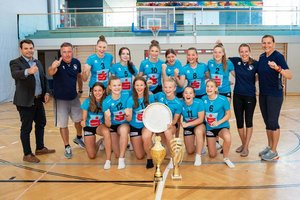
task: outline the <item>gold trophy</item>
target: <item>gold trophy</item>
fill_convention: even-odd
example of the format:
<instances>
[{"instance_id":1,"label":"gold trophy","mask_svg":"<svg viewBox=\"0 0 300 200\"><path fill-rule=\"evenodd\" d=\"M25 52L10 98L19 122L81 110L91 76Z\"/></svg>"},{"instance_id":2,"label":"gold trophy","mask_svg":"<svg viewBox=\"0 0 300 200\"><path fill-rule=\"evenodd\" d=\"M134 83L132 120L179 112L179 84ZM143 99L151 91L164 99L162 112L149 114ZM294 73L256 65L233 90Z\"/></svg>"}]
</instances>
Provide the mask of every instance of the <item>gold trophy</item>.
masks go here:
<instances>
[{"instance_id":1,"label":"gold trophy","mask_svg":"<svg viewBox=\"0 0 300 200\"><path fill-rule=\"evenodd\" d=\"M173 170L173 174L171 176L172 179L175 180L181 180L182 178L182 177L179 171L179 164L182 162L184 154L185 149L183 139L179 138L173 138L170 142L171 150L170 148L172 158L173 166L174 166Z\"/></svg>"},{"instance_id":2,"label":"gold trophy","mask_svg":"<svg viewBox=\"0 0 300 200\"><path fill-rule=\"evenodd\" d=\"M161 181L162 181L163 178L162 173L160 169L161 164L164 159L165 155L166 155L166 151L164 147L162 146L161 141L161 137L159 136L155 136L155 143L153 147L151 149L151 155L154 162L156 166L156 170L154 176L154 189L156 190L157 183Z\"/></svg>"}]
</instances>

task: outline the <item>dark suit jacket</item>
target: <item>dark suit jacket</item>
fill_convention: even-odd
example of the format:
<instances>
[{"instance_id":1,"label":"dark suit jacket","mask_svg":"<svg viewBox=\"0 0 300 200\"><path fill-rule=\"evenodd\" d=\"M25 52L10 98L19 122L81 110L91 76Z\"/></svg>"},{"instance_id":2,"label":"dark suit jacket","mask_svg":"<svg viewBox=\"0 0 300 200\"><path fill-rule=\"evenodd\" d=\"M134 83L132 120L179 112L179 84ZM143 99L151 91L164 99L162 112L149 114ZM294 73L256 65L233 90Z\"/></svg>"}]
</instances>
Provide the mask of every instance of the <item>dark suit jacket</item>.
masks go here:
<instances>
[{"instance_id":1,"label":"dark suit jacket","mask_svg":"<svg viewBox=\"0 0 300 200\"><path fill-rule=\"evenodd\" d=\"M16 88L13 103L18 106L23 106L28 107L32 106L34 102L35 88L35 80L34 75L29 75L26 77L24 73L26 68L30 68L30 67L26 60L21 56L21 57L15 59L10 61L10 64L11 74L15 81ZM37 66L39 70L41 84L42 90L42 99L44 102L44 97L45 93L50 93L50 92L47 79L42 65L40 61L36 60Z\"/></svg>"}]
</instances>

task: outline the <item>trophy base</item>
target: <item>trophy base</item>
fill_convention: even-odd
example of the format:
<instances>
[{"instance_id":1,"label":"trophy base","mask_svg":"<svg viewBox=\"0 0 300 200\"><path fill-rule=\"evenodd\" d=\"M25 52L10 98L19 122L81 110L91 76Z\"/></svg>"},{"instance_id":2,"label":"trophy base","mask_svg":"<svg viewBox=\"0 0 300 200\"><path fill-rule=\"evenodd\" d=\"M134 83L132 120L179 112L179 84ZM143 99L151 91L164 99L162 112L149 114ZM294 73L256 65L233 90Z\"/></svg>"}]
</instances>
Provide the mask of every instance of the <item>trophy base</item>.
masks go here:
<instances>
[{"instance_id":1,"label":"trophy base","mask_svg":"<svg viewBox=\"0 0 300 200\"><path fill-rule=\"evenodd\" d=\"M182 176L180 175L174 175L172 174L171 176L172 180L182 180Z\"/></svg>"}]
</instances>

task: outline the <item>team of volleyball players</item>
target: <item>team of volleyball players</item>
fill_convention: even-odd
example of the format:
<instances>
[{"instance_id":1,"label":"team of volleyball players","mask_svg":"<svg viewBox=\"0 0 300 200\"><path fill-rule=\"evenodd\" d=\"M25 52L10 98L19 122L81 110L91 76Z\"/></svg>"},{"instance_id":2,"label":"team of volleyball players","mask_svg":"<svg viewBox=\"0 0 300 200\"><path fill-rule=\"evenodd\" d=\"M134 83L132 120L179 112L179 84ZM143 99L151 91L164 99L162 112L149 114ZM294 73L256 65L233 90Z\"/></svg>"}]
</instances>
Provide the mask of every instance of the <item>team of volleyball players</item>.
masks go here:
<instances>
[{"instance_id":1,"label":"team of volleyball players","mask_svg":"<svg viewBox=\"0 0 300 200\"><path fill-rule=\"evenodd\" d=\"M88 58L82 72L83 80L87 81L89 76L90 96L82 103L84 135L85 147L89 158L95 158L99 146L103 139L106 156L104 169L110 169L112 152L118 160L118 169L126 168L125 157L129 139L137 159L147 158L146 168L154 167L150 152L152 141L153 133L144 126L142 118L144 109L153 102L161 102L169 107L173 115L172 123L168 125L168 130L160 134L169 154L170 140L182 131L187 154L195 154L194 166L199 166L203 163L201 157L205 152L205 137L209 156L214 159L217 155L219 137L223 140L222 149L224 163L231 168L236 167L229 159L231 139L229 120L231 116L230 109L230 102L233 97L234 112L236 116L238 132L242 142L241 146L235 151L244 157L249 155L249 144L253 129L252 120L256 102L255 84L259 63L250 57L250 46L246 44L240 45L239 50L240 56L227 59L224 46L220 43L216 44L213 49L213 58L206 63L199 62L197 48L188 48L187 53L187 62L184 66L176 57L176 52L172 49L168 49L165 54L166 62L158 58L161 51L159 44L156 40L151 41L149 48L149 58L142 61L138 70L131 60L130 50L126 47L122 47L119 51L119 62L112 64L113 56L107 52L107 43L104 36L100 36L96 46L97 52ZM277 151L270 141L268 145L259 155L265 160L274 160L278 158L278 154L274 157L264 157L267 153ZM278 73L288 70L287 66L266 63L271 66L266 70L272 70ZM231 73L237 79L232 96L229 77ZM95 133L104 137L101 141L96 141ZM266 123L267 135L270 132ZM263 36L268 39L273 36ZM244 130L244 120L246 125L246 130ZM279 127L275 126L275 132Z\"/></svg>"}]
</instances>

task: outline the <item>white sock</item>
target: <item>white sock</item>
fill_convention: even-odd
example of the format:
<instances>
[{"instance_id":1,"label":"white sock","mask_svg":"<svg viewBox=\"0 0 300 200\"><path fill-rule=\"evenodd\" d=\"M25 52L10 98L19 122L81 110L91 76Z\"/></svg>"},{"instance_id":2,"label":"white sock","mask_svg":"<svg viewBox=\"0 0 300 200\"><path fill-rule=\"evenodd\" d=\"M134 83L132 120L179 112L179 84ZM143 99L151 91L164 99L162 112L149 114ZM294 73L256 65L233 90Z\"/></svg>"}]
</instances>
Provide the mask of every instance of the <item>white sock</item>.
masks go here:
<instances>
[{"instance_id":1,"label":"white sock","mask_svg":"<svg viewBox=\"0 0 300 200\"><path fill-rule=\"evenodd\" d=\"M167 167L170 169L173 169L174 168L172 160L172 158L171 158L169 163Z\"/></svg>"},{"instance_id":2,"label":"white sock","mask_svg":"<svg viewBox=\"0 0 300 200\"><path fill-rule=\"evenodd\" d=\"M104 166L105 171L106 170L111 168L111 161L110 160L106 160Z\"/></svg>"},{"instance_id":3,"label":"white sock","mask_svg":"<svg viewBox=\"0 0 300 200\"><path fill-rule=\"evenodd\" d=\"M201 157L201 155L197 154L195 156L194 166L201 166L202 162Z\"/></svg>"},{"instance_id":4,"label":"white sock","mask_svg":"<svg viewBox=\"0 0 300 200\"><path fill-rule=\"evenodd\" d=\"M233 168L236 166L228 159L230 158L224 158L224 162L226 163L229 168Z\"/></svg>"},{"instance_id":5,"label":"white sock","mask_svg":"<svg viewBox=\"0 0 300 200\"><path fill-rule=\"evenodd\" d=\"M126 167L125 162L125 158L119 158L118 163L118 169L124 169Z\"/></svg>"}]
</instances>

